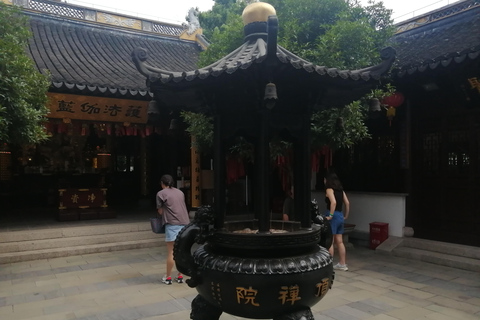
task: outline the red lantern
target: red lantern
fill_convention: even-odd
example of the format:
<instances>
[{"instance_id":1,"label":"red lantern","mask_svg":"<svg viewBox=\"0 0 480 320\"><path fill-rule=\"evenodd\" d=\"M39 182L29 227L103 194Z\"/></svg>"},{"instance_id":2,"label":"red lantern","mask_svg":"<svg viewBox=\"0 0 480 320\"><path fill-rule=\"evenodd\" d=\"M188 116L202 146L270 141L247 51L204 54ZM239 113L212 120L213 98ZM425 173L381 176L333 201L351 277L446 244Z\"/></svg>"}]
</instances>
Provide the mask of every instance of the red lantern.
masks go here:
<instances>
[{"instance_id":1,"label":"red lantern","mask_svg":"<svg viewBox=\"0 0 480 320\"><path fill-rule=\"evenodd\" d=\"M403 104L404 100L404 98L403 94L397 91L398 92L394 92L392 95L384 97L382 100L382 104L387 106L396 108L397 107Z\"/></svg>"},{"instance_id":2,"label":"red lantern","mask_svg":"<svg viewBox=\"0 0 480 320\"><path fill-rule=\"evenodd\" d=\"M404 98L403 94L397 91L391 95L383 98L382 101L382 105L386 105L387 111L387 117L389 120L390 127L391 126L391 122L395 116L396 112L395 108L403 104L404 100Z\"/></svg>"}]
</instances>

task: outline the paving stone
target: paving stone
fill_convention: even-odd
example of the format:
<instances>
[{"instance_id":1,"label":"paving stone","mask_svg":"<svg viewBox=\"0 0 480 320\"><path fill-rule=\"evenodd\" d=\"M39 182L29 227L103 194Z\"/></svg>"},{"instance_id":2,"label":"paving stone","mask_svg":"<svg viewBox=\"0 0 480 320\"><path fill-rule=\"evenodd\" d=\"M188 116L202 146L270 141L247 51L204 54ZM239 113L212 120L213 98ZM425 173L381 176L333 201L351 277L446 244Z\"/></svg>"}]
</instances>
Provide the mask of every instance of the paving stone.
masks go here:
<instances>
[{"instance_id":1,"label":"paving stone","mask_svg":"<svg viewBox=\"0 0 480 320\"><path fill-rule=\"evenodd\" d=\"M368 319L369 315L367 314L362 312L359 316L355 316L349 313L346 313L338 308L333 308L335 309L329 309L322 312L322 315L330 317L331 319L340 320L349 320Z\"/></svg>"},{"instance_id":2,"label":"paving stone","mask_svg":"<svg viewBox=\"0 0 480 320\"><path fill-rule=\"evenodd\" d=\"M402 306L404 306L404 304L398 306L398 304L392 304L388 301L385 299L381 297L374 297L376 298L372 298L364 300L360 302L355 302L349 305L351 306L356 304L354 303L362 303L369 306L381 311L380 313L384 313L384 312L393 310Z\"/></svg>"},{"instance_id":3,"label":"paving stone","mask_svg":"<svg viewBox=\"0 0 480 320\"><path fill-rule=\"evenodd\" d=\"M432 311L425 308L423 308L415 306L409 306L407 307L398 309L387 312L387 314L397 319L404 320L420 319L428 315L433 313Z\"/></svg>"},{"instance_id":4,"label":"paving stone","mask_svg":"<svg viewBox=\"0 0 480 320\"><path fill-rule=\"evenodd\" d=\"M368 304L363 301L357 301L359 302L354 302L347 305L350 308L361 311L365 313L367 313L371 315L377 315L383 313L388 310L378 308L369 304Z\"/></svg>"},{"instance_id":5,"label":"paving stone","mask_svg":"<svg viewBox=\"0 0 480 320\"><path fill-rule=\"evenodd\" d=\"M8 271L0 268L0 297L0 319L11 320L163 320L189 319L191 302L197 294L196 290L182 284L165 285L160 282L165 266L165 247L158 247L68 257L76 265L67 265L67 259L43 260L8 265ZM358 248L348 252L349 265L353 267L347 272L337 272L333 287L322 301L311 308L316 320L368 319L373 320L408 320L419 319L430 320L457 319L467 320L480 319L479 274L446 267L437 267L428 263L414 261L409 263L409 259L377 255L370 250ZM237 320L242 318L223 313L220 320ZM51 275L56 278L46 280Z\"/></svg>"},{"instance_id":6,"label":"paving stone","mask_svg":"<svg viewBox=\"0 0 480 320\"><path fill-rule=\"evenodd\" d=\"M58 289L56 290L48 291L44 293L45 299L46 300L54 299L60 297L64 297L65 295L65 294L62 289Z\"/></svg>"},{"instance_id":7,"label":"paving stone","mask_svg":"<svg viewBox=\"0 0 480 320\"><path fill-rule=\"evenodd\" d=\"M38 292L33 293L24 295L26 304L27 303L30 302L45 300L45 296L42 294Z\"/></svg>"},{"instance_id":8,"label":"paving stone","mask_svg":"<svg viewBox=\"0 0 480 320\"><path fill-rule=\"evenodd\" d=\"M164 301L153 304L152 304L141 306L135 307L135 308L138 312L142 314L143 317L146 317L165 314L172 313L183 310L184 308L177 304L175 304L169 301Z\"/></svg>"}]
</instances>

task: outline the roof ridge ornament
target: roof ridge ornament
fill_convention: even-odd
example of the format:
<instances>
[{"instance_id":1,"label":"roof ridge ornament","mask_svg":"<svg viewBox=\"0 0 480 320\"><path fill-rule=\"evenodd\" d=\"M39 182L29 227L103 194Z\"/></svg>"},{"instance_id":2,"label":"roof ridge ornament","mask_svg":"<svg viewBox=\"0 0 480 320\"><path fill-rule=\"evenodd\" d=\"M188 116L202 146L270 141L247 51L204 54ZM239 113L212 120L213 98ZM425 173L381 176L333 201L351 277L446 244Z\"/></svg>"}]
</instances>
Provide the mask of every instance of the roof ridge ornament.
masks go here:
<instances>
[{"instance_id":1,"label":"roof ridge ornament","mask_svg":"<svg viewBox=\"0 0 480 320\"><path fill-rule=\"evenodd\" d=\"M391 47L387 47L382 49L380 53L380 57L382 61L380 64L362 69L356 70L351 70L351 72L363 73L368 72L375 78L379 77L383 74L387 72L391 67L396 58L396 50Z\"/></svg>"},{"instance_id":2,"label":"roof ridge ornament","mask_svg":"<svg viewBox=\"0 0 480 320\"><path fill-rule=\"evenodd\" d=\"M267 59L271 59L276 57L277 50L278 34L278 19L276 15L271 15L268 17L267 28Z\"/></svg>"},{"instance_id":3,"label":"roof ridge ornament","mask_svg":"<svg viewBox=\"0 0 480 320\"><path fill-rule=\"evenodd\" d=\"M242 15L242 19L244 24L244 28L245 42L252 40L254 41L259 38L261 38L267 41L267 23L270 16L276 16L276 11L274 7L270 4L263 2L254 2L244 8Z\"/></svg>"},{"instance_id":4,"label":"roof ridge ornament","mask_svg":"<svg viewBox=\"0 0 480 320\"><path fill-rule=\"evenodd\" d=\"M197 8L191 8L189 9L187 18L188 24L183 24L183 26L187 28L187 34L192 35L197 30L201 28L201 26L198 17L199 12Z\"/></svg>"},{"instance_id":5,"label":"roof ridge ornament","mask_svg":"<svg viewBox=\"0 0 480 320\"><path fill-rule=\"evenodd\" d=\"M145 76L150 79L154 77L158 78L158 75L162 74L166 74L170 77L176 74L184 74L184 72L177 72L169 71L158 68L153 67L145 63L148 58L148 50L141 47L137 47L132 51L131 56L132 60L134 63L138 71Z\"/></svg>"}]
</instances>

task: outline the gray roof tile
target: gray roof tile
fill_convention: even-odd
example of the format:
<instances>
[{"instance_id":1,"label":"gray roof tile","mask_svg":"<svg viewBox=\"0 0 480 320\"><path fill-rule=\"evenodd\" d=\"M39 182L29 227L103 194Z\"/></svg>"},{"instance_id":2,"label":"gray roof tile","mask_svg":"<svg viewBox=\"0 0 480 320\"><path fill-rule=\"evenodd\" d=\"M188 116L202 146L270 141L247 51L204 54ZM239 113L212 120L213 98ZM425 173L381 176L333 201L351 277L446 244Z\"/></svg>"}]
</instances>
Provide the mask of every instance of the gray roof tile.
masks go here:
<instances>
[{"instance_id":1,"label":"gray roof tile","mask_svg":"<svg viewBox=\"0 0 480 320\"><path fill-rule=\"evenodd\" d=\"M480 49L480 5L474 7L469 7L468 10L461 11L450 16L431 22L419 27L399 33L392 38L397 53L396 74L401 77L407 75L412 75L418 72L427 72L431 70L437 70L448 67L453 63L459 64L479 58Z\"/></svg>"},{"instance_id":2,"label":"gray roof tile","mask_svg":"<svg viewBox=\"0 0 480 320\"><path fill-rule=\"evenodd\" d=\"M154 54L152 58L156 65L169 70L176 71L191 70L196 68L196 62L201 49L197 43L183 40L117 28L104 26L94 23L61 18L46 14L33 13L29 12L30 22L33 35L29 45L29 53L40 71L47 70L51 73L52 86L58 90L63 89L73 91L87 91L94 94L125 95L132 97L142 97L148 94L148 89L144 76L138 72L131 60L131 52L137 47L144 47Z\"/></svg>"}]
</instances>

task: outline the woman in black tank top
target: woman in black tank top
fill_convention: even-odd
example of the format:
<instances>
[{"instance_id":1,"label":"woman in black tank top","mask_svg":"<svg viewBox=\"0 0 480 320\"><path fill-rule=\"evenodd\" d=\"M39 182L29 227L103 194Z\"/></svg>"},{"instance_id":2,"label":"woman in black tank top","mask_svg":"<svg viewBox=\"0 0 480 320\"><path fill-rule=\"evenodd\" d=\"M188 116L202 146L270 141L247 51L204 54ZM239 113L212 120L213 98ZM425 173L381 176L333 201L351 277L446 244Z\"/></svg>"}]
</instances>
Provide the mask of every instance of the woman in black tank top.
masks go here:
<instances>
[{"instance_id":1,"label":"woman in black tank top","mask_svg":"<svg viewBox=\"0 0 480 320\"><path fill-rule=\"evenodd\" d=\"M333 235L333 242L329 250L330 254L334 257L334 245L336 245L339 253L339 262L334 267L334 269L346 271L348 270L346 262L346 250L343 242L344 220L348 218L349 212L349 202L348 198L343 190L343 188L339 179L335 173L328 173L324 179L326 195L325 199L326 205L326 217L330 222ZM346 210L342 210L344 206Z\"/></svg>"}]
</instances>

